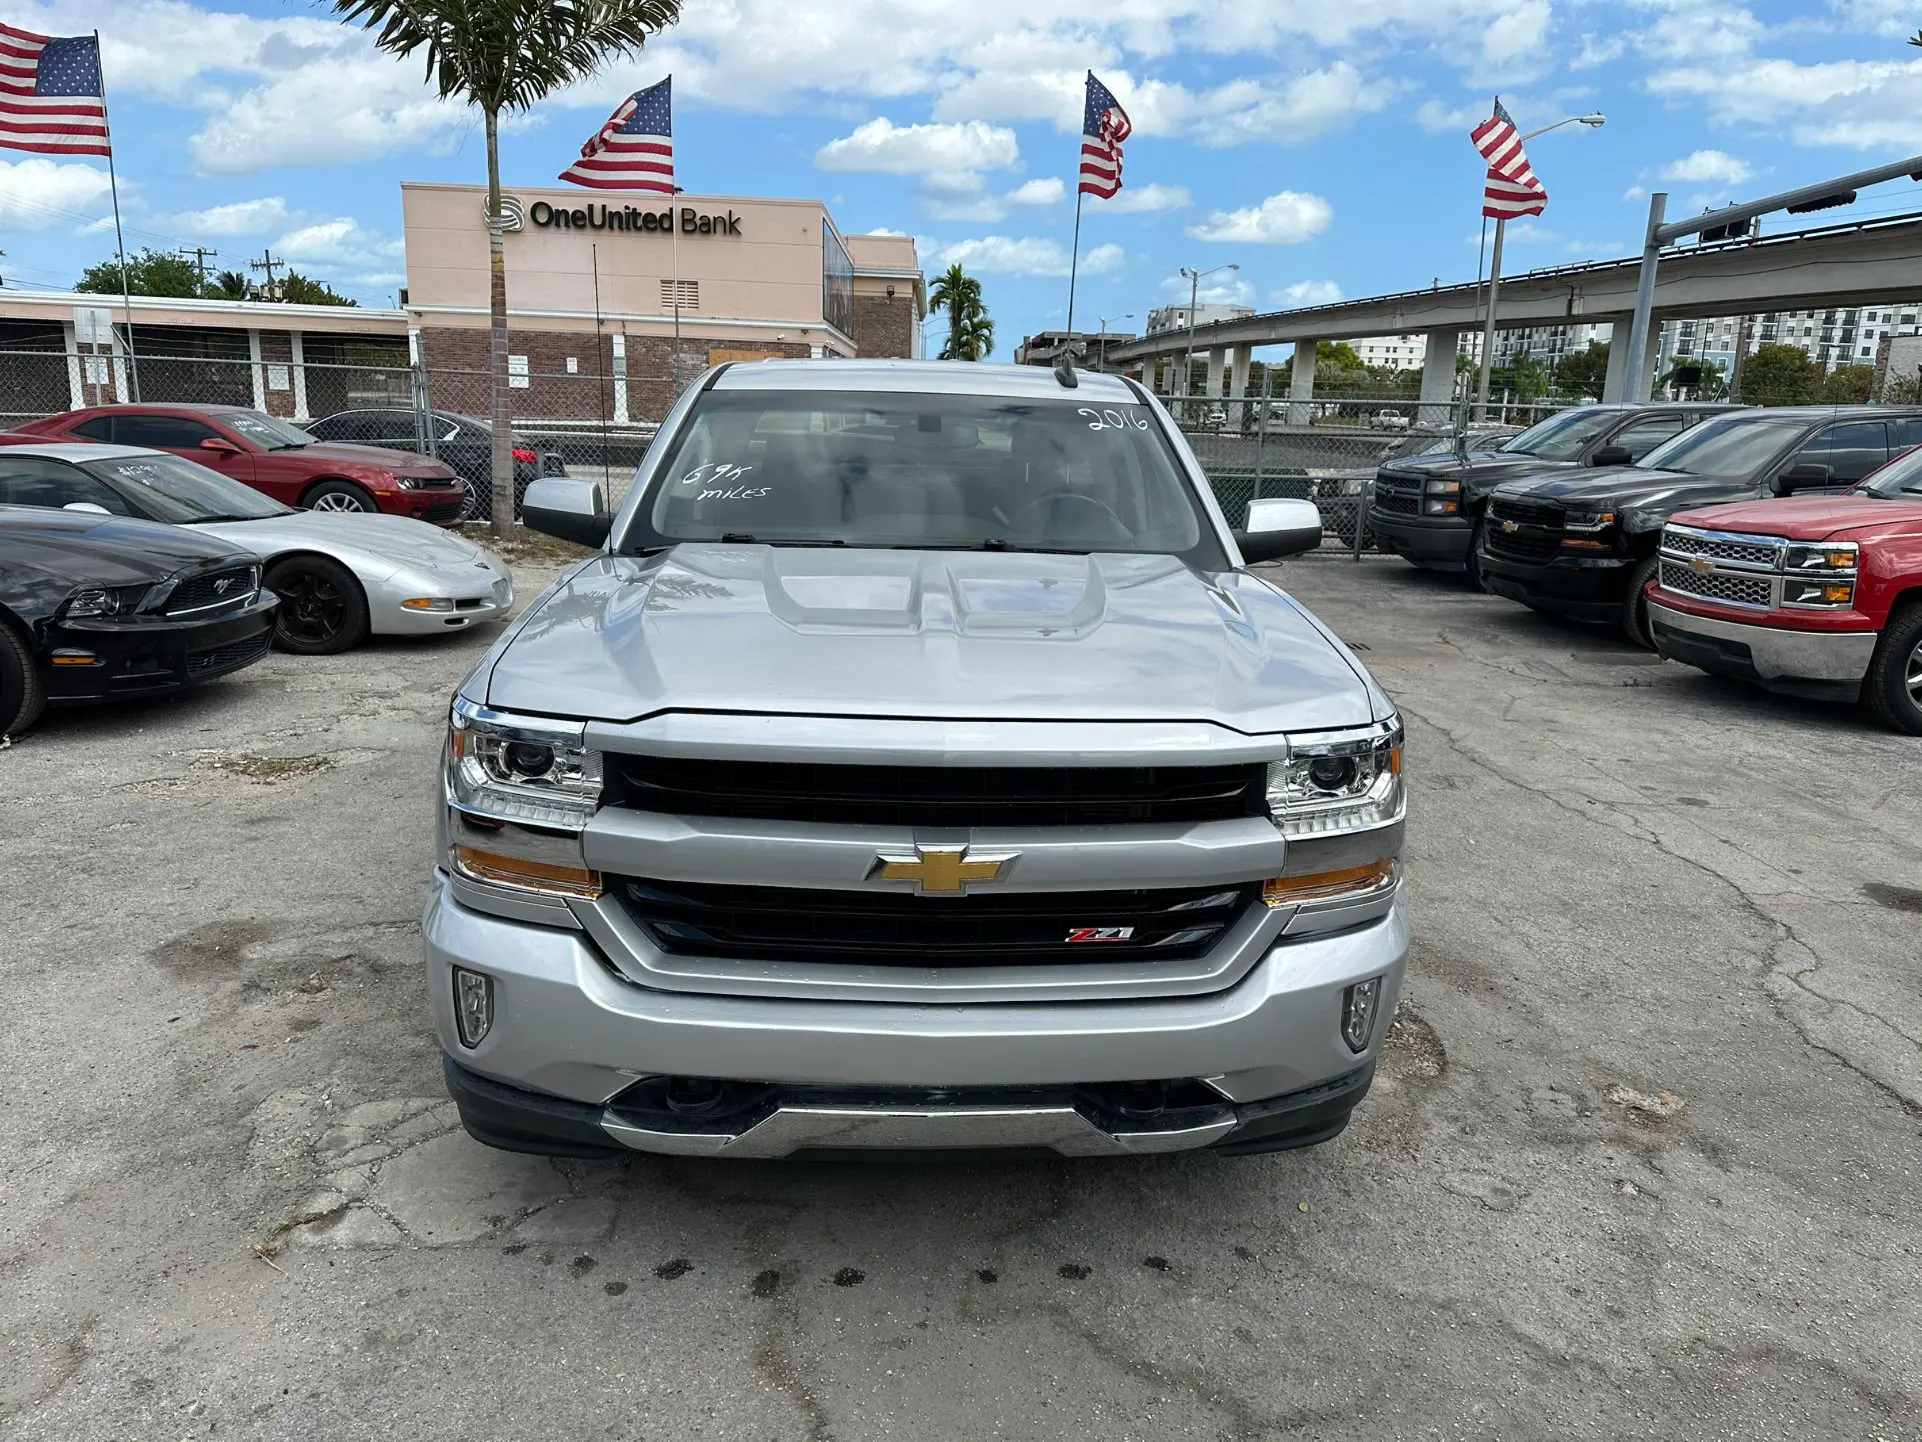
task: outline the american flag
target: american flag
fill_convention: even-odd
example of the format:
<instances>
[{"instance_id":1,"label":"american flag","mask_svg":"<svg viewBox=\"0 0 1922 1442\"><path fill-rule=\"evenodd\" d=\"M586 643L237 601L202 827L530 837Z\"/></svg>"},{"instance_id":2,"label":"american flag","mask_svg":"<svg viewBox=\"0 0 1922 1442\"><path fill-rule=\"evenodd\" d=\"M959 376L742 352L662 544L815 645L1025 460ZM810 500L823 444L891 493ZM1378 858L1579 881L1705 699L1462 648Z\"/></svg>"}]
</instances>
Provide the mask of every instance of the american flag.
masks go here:
<instances>
[{"instance_id":1,"label":"american flag","mask_svg":"<svg viewBox=\"0 0 1922 1442\"><path fill-rule=\"evenodd\" d=\"M1525 154L1521 137L1510 115L1497 98L1491 117L1471 131L1471 141L1489 164L1485 185L1483 216L1502 220L1541 214L1547 203L1546 191L1532 170Z\"/></svg>"},{"instance_id":2,"label":"american flag","mask_svg":"<svg viewBox=\"0 0 1922 1442\"><path fill-rule=\"evenodd\" d=\"M626 99L581 150L581 158L561 174L559 179L595 189L650 191L671 194L676 193L671 122L671 77Z\"/></svg>"},{"instance_id":3,"label":"american flag","mask_svg":"<svg viewBox=\"0 0 1922 1442\"><path fill-rule=\"evenodd\" d=\"M1086 96L1078 191L1104 199L1113 197L1122 187L1122 144L1132 132L1132 124L1113 94L1089 71L1086 78Z\"/></svg>"},{"instance_id":4,"label":"american flag","mask_svg":"<svg viewBox=\"0 0 1922 1442\"><path fill-rule=\"evenodd\" d=\"M51 154L111 155L99 47L95 36L48 37L0 23L0 146Z\"/></svg>"}]
</instances>

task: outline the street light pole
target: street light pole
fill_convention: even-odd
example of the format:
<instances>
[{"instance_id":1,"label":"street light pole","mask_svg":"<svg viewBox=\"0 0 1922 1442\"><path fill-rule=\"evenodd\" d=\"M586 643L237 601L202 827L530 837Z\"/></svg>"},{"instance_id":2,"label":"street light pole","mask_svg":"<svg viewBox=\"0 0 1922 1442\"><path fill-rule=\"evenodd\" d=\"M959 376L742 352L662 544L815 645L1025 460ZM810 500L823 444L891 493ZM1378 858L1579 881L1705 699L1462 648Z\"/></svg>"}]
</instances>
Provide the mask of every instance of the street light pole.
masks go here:
<instances>
[{"instance_id":1,"label":"street light pole","mask_svg":"<svg viewBox=\"0 0 1922 1442\"><path fill-rule=\"evenodd\" d=\"M1239 263L1230 263L1203 271L1183 266L1179 273L1191 280L1191 301L1189 310L1188 341L1183 378L1182 395L1187 396L1192 385L1192 367L1194 351L1199 280L1221 271L1238 271Z\"/></svg>"},{"instance_id":2,"label":"street light pole","mask_svg":"<svg viewBox=\"0 0 1922 1442\"><path fill-rule=\"evenodd\" d=\"M1133 318L1133 313L1126 313L1118 317L1098 316L1099 330L1098 338L1099 358L1098 369L1105 372L1106 362L1106 337L1109 320L1117 318L1122 319Z\"/></svg>"},{"instance_id":3,"label":"street light pole","mask_svg":"<svg viewBox=\"0 0 1922 1442\"><path fill-rule=\"evenodd\" d=\"M1477 416L1486 420L1495 329L1496 312L1505 236L1506 219L1498 217L1491 262L1487 310L1484 321L1476 400ZM1587 115L1567 117L1552 124L1521 135L1518 141L1522 143L1567 125L1577 123L1597 129L1606 123L1606 117L1598 112Z\"/></svg>"}]
</instances>

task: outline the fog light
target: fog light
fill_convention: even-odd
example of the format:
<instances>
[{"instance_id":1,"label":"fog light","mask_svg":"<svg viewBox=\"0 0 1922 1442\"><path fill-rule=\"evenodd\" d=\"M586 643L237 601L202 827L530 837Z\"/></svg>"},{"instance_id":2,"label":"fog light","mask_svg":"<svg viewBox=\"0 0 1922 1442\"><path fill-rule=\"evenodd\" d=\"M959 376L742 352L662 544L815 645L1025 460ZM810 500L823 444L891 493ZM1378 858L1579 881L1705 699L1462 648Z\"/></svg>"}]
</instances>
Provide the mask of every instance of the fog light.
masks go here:
<instances>
[{"instance_id":1,"label":"fog light","mask_svg":"<svg viewBox=\"0 0 1922 1442\"><path fill-rule=\"evenodd\" d=\"M52 664L56 666L92 666L102 664L101 660L92 652L74 648L60 648L53 652L51 658Z\"/></svg>"},{"instance_id":2,"label":"fog light","mask_svg":"<svg viewBox=\"0 0 1922 1442\"><path fill-rule=\"evenodd\" d=\"M462 1044L469 1048L477 1047L490 1030L493 1018L492 978L456 966L453 970L454 996L457 1028Z\"/></svg>"},{"instance_id":3,"label":"fog light","mask_svg":"<svg viewBox=\"0 0 1922 1442\"><path fill-rule=\"evenodd\" d=\"M1341 1024L1343 1039L1352 1051L1358 1053L1366 1049L1371 1039L1379 1002L1381 979L1377 977L1350 986L1344 990Z\"/></svg>"}]
</instances>

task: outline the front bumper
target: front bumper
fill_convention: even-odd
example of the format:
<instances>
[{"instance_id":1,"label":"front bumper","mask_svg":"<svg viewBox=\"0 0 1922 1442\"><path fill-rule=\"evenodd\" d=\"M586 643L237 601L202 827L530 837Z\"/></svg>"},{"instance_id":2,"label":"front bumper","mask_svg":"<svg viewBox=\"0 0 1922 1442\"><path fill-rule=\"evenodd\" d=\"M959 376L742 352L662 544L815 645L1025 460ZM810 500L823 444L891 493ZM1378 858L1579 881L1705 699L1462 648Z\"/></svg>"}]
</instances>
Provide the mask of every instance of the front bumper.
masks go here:
<instances>
[{"instance_id":1,"label":"front bumper","mask_svg":"<svg viewBox=\"0 0 1922 1442\"><path fill-rule=\"evenodd\" d=\"M1849 701L1858 697L1879 637L1875 631L1824 631L1796 630L1699 614L1668 605L1651 593L1648 604L1651 634L1659 654L1717 675L1754 682L1777 692L1815 699Z\"/></svg>"},{"instance_id":2,"label":"front bumper","mask_svg":"<svg viewBox=\"0 0 1922 1442\"><path fill-rule=\"evenodd\" d=\"M1620 616L1628 587L1628 576L1638 559L1630 556L1554 556L1535 563L1498 554L1484 545L1479 555L1485 586L1491 592L1532 606L1584 620L1613 621Z\"/></svg>"},{"instance_id":3,"label":"front bumper","mask_svg":"<svg viewBox=\"0 0 1922 1442\"><path fill-rule=\"evenodd\" d=\"M381 512L419 520L446 528L454 528L460 524L468 505L468 488L456 477L451 477L444 486L420 489L381 490L374 493L377 507Z\"/></svg>"},{"instance_id":4,"label":"front bumper","mask_svg":"<svg viewBox=\"0 0 1922 1442\"><path fill-rule=\"evenodd\" d=\"M1348 931L1280 942L1231 988L1199 996L1058 1003L943 1005L715 995L650 989L623 979L584 933L506 919L462 906L441 875L423 921L429 994L443 1048L465 1072L506 1089L472 1105L469 1127L479 1138L528 1150L545 1138L560 1149L584 1146L754 1155L825 1146L1038 1146L1074 1154L1248 1144L1305 1145L1337 1132L1366 1084L1397 997L1409 938L1400 901L1381 919ZM690 1144L624 1118L622 1096L650 1077L762 1083L779 1091L777 1111L796 1113L746 1148L712 1131ZM1131 1142L1125 1129L1088 1123L1075 1094L1132 1082L1201 1084L1217 1099L1193 1124ZM476 1048L462 1046L454 1019L452 968L458 965L494 979L494 1024ZM1342 997L1350 983L1381 977L1376 1026L1364 1052L1351 1052L1339 1033ZM495 1103L521 1119L509 1123L487 1108Z\"/></svg>"},{"instance_id":5,"label":"front bumper","mask_svg":"<svg viewBox=\"0 0 1922 1442\"><path fill-rule=\"evenodd\" d=\"M1469 523L1457 518L1417 519L1406 514L1371 509L1368 518L1370 528L1376 535L1381 548L1390 551L1419 566L1440 568L1465 569L1473 530Z\"/></svg>"},{"instance_id":6,"label":"front bumper","mask_svg":"<svg viewBox=\"0 0 1922 1442\"><path fill-rule=\"evenodd\" d=\"M55 704L139 697L166 693L236 672L265 656L271 644L278 597L264 590L244 608L213 619L173 621L140 617L121 621L71 621L48 626L43 642L50 659L41 666L49 701ZM90 664L51 664L51 652L88 651L96 659Z\"/></svg>"},{"instance_id":7,"label":"front bumper","mask_svg":"<svg viewBox=\"0 0 1922 1442\"><path fill-rule=\"evenodd\" d=\"M515 594L512 574L504 568L476 567L463 572L452 582L439 575L411 577L404 573L369 591L371 629L380 634L421 636L467 629L486 622L504 619L513 613ZM422 596L451 599L456 609L433 611L409 609L402 602Z\"/></svg>"}]
</instances>

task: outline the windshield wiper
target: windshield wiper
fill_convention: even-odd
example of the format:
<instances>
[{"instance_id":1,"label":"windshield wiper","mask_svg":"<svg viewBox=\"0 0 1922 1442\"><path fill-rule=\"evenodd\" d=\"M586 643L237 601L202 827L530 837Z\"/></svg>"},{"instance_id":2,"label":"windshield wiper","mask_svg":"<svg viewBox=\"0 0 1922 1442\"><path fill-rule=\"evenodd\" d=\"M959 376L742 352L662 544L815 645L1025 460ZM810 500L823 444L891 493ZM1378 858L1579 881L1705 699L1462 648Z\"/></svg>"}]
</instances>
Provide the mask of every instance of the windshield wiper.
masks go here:
<instances>
[{"instance_id":1,"label":"windshield wiper","mask_svg":"<svg viewBox=\"0 0 1922 1442\"><path fill-rule=\"evenodd\" d=\"M774 547L842 547L849 544L843 539L762 538L750 533L740 532L723 533L719 539L723 543L762 544Z\"/></svg>"},{"instance_id":2,"label":"windshield wiper","mask_svg":"<svg viewBox=\"0 0 1922 1442\"><path fill-rule=\"evenodd\" d=\"M1094 553L1088 547L1063 547L1032 545L1012 543L1002 538L985 538L977 542L943 543L907 543L897 544L889 548L936 551L978 551L1035 554L1085 555Z\"/></svg>"}]
</instances>

